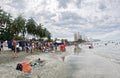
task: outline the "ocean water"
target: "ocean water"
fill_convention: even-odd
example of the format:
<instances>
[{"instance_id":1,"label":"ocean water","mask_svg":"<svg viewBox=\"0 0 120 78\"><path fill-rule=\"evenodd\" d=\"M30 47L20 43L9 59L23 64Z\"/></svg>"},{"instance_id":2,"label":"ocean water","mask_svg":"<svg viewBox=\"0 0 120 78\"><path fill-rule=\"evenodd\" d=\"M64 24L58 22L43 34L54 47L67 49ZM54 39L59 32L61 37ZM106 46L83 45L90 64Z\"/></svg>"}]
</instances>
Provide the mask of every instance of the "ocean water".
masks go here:
<instances>
[{"instance_id":1,"label":"ocean water","mask_svg":"<svg viewBox=\"0 0 120 78\"><path fill-rule=\"evenodd\" d=\"M118 63L120 64L120 41L112 41L110 42L102 42L94 43L94 49L92 50L95 54L108 59L113 62ZM106 44L108 45L105 45Z\"/></svg>"},{"instance_id":2,"label":"ocean water","mask_svg":"<svg viewBox=\"0 0 120 78\"><path fill-rule=\"evenodd\" d=\"M75 51L73 50L70 50L70 52L72 51L72 53L70 55L66 56L66 58L65 63L69 65L70 66L69 70L70 76L69 78L120 78L119 72L120 72L120 44L119 42L96 42L98 43L93 43L94 48L90 49L89 48L90 45L79 45L79 46L81 49L77 54L73 52ZM73 48L75 47L71 48L71 49L75 49ZM104 44L108 43L107 44L107 45Z\"/></svg>"}]
</instances>

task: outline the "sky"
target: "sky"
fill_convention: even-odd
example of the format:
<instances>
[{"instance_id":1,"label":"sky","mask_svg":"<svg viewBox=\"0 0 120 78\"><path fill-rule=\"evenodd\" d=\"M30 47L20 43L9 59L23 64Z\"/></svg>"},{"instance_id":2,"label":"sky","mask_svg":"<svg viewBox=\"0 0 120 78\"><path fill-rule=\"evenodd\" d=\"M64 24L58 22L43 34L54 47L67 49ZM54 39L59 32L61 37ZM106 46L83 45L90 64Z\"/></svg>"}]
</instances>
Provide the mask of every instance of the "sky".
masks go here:
<instances>
[{"instance_id":1,"label":"sky","mask_svg":"<svg viewBox=\"0 0 120 78\"><path fill-rule=\"evenodd\" d=\"M66 38L70 40L73 40L74 38L74 33L76 33L78 32L84 36L88 37L89 38L104 40L115 40L120 39L120 0L0 0L0 5L6 12L11 13L12 17L16 17L21 14L27 19L31 17L38 23L42 23L46 29L47 28L51 33L53 38Z\"/></svg>"}]
</instances>

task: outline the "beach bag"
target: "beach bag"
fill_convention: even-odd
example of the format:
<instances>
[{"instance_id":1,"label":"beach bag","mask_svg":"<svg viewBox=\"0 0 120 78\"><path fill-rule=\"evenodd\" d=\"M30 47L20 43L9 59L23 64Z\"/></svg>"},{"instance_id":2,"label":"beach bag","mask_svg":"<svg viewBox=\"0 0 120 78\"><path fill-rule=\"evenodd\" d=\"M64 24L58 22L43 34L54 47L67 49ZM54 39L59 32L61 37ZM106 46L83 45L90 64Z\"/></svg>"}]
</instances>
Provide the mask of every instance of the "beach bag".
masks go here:
<instances>
[{"instance_id":1,"label":"beach bag","mask_svg":"<svg viewBox=\"0 0 120 78\"><path fill-rule=\"evenodd\" d=\"M16 70L22 71L23 67L21 63L18 63L16 67Z\"/></svg>"}]
</instances>

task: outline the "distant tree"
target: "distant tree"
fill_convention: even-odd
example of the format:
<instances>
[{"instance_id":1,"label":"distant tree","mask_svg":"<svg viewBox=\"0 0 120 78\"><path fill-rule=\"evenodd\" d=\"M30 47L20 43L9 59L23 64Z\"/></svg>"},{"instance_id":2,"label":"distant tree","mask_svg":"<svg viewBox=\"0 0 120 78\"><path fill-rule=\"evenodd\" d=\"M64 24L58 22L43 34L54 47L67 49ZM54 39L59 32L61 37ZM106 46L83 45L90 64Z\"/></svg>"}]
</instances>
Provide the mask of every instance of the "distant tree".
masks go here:
<instances>
[{"instance_id":1,"label":"distant tree","mask_svg":"<svg viewBox=\"0 0 120 78\"><path fill-rule=\"evenodd\" d=\"M18 36L21 32L23 38L24 38L26 33L27 33L40 38L42 39L43 37L47 37L49 41L50 39L51 41L51 34L45 27L43 30L42 24L37 25L37 24L33 18L28 19L26 23L26 19L21 15L20 15L16 18L12 18L12 16L8 13L4 11L3 10L0 6L0 40L10 40L14 37L16 36L18 39L21 39L21 35L20 37Z\"/></svg>"},{"instance_id":2,"label":"distant tree","mask_svg":"<svg viewBox=\"0 0 120 78\"><path fill-rule=\"evenodd\" d=\"M85 40L80 39L79 38L77 42L80 43L85 42Z\"/></svg>"},{"instance_id":3,"label":"distant tree","mask_svg":"<svg viewBox=\"0 0 120 78\"><path fill-rule=\"evenodd\" d=\"M40 39L42 37L42 33L43 29L42 26L44 25L40 24L36 27L36 34Z\"/></svg>"},{"instance_id":4,"label":"distant tree","mask_svg":"<svg viewBox=\"0 0 120 78\"><path fill-rule=\"evenodd\" d=\"M9 31L10 31L10 27L12 22L11 16L12 17L10 14L4 11L0 8L0 40L5 40L10 39L12 35Z\"/></svg>"},{"instance_id":5,"label":"distant tree","mask_svg":"<svg viewBox=\"0 0 120 78\"><path fill-rule=\"evenodd\" d=\"M14 35L14 33L12 31L12 25L11 24L7 24L4 32L4 38L3 36L4 40L9 40L13 39Z\"/></svg>"},{"instance_id":6,"label":"distant tree","mask_svg":"<svg viewBox=\"0 0 120 78\"><path fill-rule=\"evenodd\" d=\"M5 24L7 20L7 13L5 12L1 9L0 12L0 24Z\"/></svg>"},{"instance_id":7,"label":"distant tree","mask_svg":"<svg viewBox=\"0 0 120 78\"><path fill-rule=\"evenodd\" d=\"M35 35L36 31L35 33L36 27L36 23L33 18L28 19L28 22L26 24L26 26L28 34Z\"/></svg>"},{"instance_id":8,"label":"distant tree","mask_svg":"<svg viewBox=\"0 0 120 78\"><path fill-rule=\"evenodd\" d=\"M45 28L44 30L43 28L43 33L44 33L43 37L47 37L50 42L51 38L51 33Z\"/></svg>"},{"instance_id":9,"label":"distant tree","mask_svg":"<svg viewBox=\"0 0 120 78\"><path fill-rule=\"evenodd\" d=\"M25 32L24 28L25 30L25 18L24 18L20 15L16 18L15 19L13 22L12 27L12 32L14 32L14 35L17 35L22 32L23 34ZM24 34L23 35L24 37Z\"/></svg>"}]
</instances>

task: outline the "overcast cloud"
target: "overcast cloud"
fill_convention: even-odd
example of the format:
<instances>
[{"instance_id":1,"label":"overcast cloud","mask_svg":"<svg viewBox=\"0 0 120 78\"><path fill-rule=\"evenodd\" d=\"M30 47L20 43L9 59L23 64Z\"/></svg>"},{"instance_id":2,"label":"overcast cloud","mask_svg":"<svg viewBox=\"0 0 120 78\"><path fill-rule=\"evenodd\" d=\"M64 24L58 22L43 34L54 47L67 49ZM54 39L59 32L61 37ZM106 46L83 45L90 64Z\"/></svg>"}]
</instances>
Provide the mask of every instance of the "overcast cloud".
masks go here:
<instances>
[{"instance_id":1,"label":"overcast cloud","mask_svg":"<svg viewBox=\"0 0 120 78\"><path fill-rule=\"evenodd\" d=\"M10 13L14 17L18 16L19 14L23 14L26 18L33 17L37 22L38 23L42 23L51 33L53 38L64 38L73 39L74 37L74 33L76 32L80 32L81 34L85 34L86 36L94 39L109 40L120 39L120 13L120 0L0 0L0 6L6 11Z\"/></svg>"}]
</instances>

